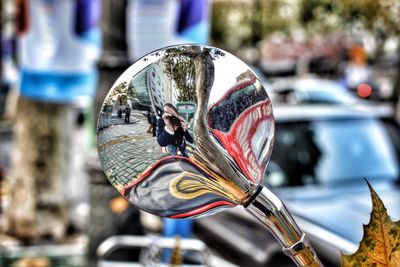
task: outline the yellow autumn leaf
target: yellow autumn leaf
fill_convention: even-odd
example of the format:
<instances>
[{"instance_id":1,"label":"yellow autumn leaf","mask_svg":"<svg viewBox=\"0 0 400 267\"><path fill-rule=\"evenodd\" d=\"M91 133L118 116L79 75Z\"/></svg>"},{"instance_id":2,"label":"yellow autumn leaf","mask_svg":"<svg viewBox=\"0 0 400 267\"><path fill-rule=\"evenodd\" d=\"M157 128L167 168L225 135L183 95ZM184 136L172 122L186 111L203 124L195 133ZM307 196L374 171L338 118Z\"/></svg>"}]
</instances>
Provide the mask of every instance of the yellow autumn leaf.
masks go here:
<instances>
[{"instance_id":1,"label":"yellow autumn leaf","mask_svg":"<svg viewBox=\"0 0 400 267\"><path fill-rule=\"evenodd\" d=\"M372 199L372 210L370 218L370 222L366 225L364 225L364 235L357 251L351 255L346 255L342 253L341 258L342 267L353 267L372 266L381 267L385 266L392 267L400 267L400 221L393 222L387 213L387 211L382 201L369 183L367 182L369 187Z\"/></svg>"}]
</instances>

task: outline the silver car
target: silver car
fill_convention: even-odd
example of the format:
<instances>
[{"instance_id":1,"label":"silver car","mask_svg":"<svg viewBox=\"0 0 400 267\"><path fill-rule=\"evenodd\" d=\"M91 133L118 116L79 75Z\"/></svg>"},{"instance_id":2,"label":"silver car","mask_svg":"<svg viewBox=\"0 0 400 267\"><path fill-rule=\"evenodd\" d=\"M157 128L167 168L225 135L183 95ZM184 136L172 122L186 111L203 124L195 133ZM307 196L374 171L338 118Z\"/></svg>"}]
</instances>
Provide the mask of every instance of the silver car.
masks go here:
<instances>
[{"instance_id":1,"label":"silver car","mask_svg":"<svg viewBox=\"0 0 400 267\"><path fill-rule=\"evenodd\" d=\"M371 210L371 200L365 178L369 181L382 199L393 220L398 220L400 216L399 160L400 156L400 130L389 109L369 106L356 107L338 106L306 105L302 106L274 106L274 112L276 123L276 138L272 155L265 178L265 185L280 197L292 213L302 230L306 232L325 266L340 266L340 252L354 254L363 235L363 225L368 223ZM292 262L282 254L281 249L272 236L266 232L259 222L249 216L240 206L226 212L198 220L196 224L197 233L211 246L229 259L241 266L295 266Z\"/></svg>"},{"instance_id":2,"label":"silver car","mask_svg":"<svg viewBox=\"0 0 400 267\"><path fill-rule=\"evenodd\" d=\"M271 97L283 102L290 104L297 104L301 103L314 104L319 104L323 103L326 104L353 105L362 100L358 98L353 94L342 84L334 80L324 79L313 77L307 77L305 78L289 78L277 79L271 83Z\"/></svg>"}]
</instances>

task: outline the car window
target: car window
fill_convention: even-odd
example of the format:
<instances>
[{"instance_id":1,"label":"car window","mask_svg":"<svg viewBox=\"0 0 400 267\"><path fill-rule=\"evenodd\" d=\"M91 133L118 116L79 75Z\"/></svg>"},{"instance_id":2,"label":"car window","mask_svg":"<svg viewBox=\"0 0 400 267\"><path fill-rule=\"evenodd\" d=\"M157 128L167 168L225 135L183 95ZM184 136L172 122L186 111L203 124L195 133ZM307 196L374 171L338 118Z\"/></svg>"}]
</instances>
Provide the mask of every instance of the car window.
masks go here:
<instances>
[{"instance_id":1,"label":"car window","mask_svg":"<svg viewBox=\"0 0 400 267\"><path fill-rule=\"evenodd\" d=\"M394 179L398 177L398 160L389 135L381 121L373 119L347 119L345 120L325 120L309 122L283 123L276 122L276 137L270 165L267 170L266 179L267 186L295 186L307 184L344 182L364 178L373 179L377 178L386 179Z\"/></svg>"}]
</instances>

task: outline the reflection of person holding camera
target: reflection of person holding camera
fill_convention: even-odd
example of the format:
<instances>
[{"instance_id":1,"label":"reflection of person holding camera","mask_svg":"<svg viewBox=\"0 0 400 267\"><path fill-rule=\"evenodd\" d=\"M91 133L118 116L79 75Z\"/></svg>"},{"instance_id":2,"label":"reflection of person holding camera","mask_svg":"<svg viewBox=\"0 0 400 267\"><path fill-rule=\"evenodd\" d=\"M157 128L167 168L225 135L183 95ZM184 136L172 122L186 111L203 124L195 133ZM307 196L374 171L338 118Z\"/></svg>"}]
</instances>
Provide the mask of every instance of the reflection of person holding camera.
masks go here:
<instances>
[{"instance_id":1,"label":"reflection of person holding camera","mask_svg":"<svg viewBox=\"0 0 400 267\"><path fill-rule=\"evenodd\" d=\"M189 132L188 132L186 123L184 119L178 115L177 109L173 105L169 103L165 103L164 108L164 112L161 119L158 120L157 125L157 140L159 145L164 147L166 146L168 150L171 155L176 156L178 149L184 157L189 157L186 147L186 141L193 143L193 139Z\"/></svg>"}]
</instances>

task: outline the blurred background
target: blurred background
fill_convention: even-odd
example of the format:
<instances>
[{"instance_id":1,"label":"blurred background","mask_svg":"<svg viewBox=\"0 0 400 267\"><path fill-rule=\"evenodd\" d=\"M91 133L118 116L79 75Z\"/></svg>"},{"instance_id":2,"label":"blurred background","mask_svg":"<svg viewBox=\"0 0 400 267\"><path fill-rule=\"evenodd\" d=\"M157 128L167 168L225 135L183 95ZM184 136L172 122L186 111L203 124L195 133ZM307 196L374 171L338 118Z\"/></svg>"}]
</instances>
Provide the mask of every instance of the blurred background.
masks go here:
<instances>
[{"instance_id":1,"label":"blurred background","mask_svg":"<svg viewBox=\"0 0 400 267\"><path fill-rule=\"evenodd\" d=\"M400 192L399 185L400 134L398 125L400 84L400 1L346 0L113 0L1 0L0 166L0 266L125 266L139 261L144 266L155 266L154 244L161 242L157 238L179 234L204 244L220 262L216 266L294 266L283 255L271 235L239 210L196 221L184 231L166 229L166 222L141 212L121 198L102 172L96 149L95 125L103 100L116 79L133 63L147 53L159 48L178 43L197 43L213 45L234 54L250 65L265 86L272 100L277 123L276 142L272 159L265 178L265 185L272 189L285 201L302 228L309 234L326 266L339 266L339 251L354 253L362 236L361 223L368 223L369 197L362 178L370 179L385 202L393 219L399 219ZM176 243L169 264L182 263L184 244ZM140 107L133 107L132 116L142 117ZM152 237L147 239L111 239L118 236L131 237ZM188 262L202 264L198 257L188 256ZM356 207L345 206L356 202Z\"/></svg>"}]
</instances>

